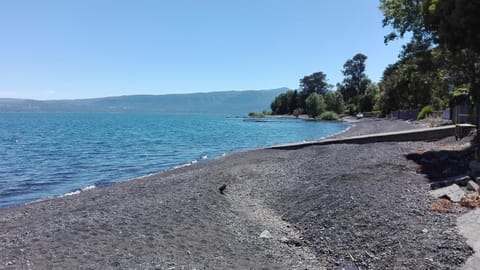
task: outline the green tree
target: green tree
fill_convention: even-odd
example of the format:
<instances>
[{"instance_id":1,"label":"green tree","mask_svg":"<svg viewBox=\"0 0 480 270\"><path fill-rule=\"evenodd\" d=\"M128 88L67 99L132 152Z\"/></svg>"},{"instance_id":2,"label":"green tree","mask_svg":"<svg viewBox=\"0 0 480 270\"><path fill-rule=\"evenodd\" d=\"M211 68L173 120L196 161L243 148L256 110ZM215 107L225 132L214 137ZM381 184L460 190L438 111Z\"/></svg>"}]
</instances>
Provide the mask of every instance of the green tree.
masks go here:
<instances>
[{"instance_id":1,"label":"green tree","mask_svg":"<svg viewBox=\"0 0 480 270\"><path fill-rule=\"evenodd\" d=\"M273 114L278 115L289 114L293 114L294 110L298 108L303 110L304 104L303 98L302 94L295 90L289 90L277 96L271 104L271 109Z\"/></svg>"},{"instance_id":2,"label":"green tree","mask_svg":"<svg viewBox=\"0 0 480 270\"><path fill-rule=\"evenodd\" d=\"M384 70L380 83L379 82L380 91L384 93L384 99L382 103L382 114L387 114L395 110L409 108L408 99L408 92L406 91L407 87L407 83L403 79L400 71L399 70L400 63L398 62L390 65Z\"/></svg>"},{"instance_id":3,"label":"green tree","mask_svg":"<svg viewBox=\"0 0 480 270\"><path fill-rule=\"evenodd\" d=\"M392 33L386 37L385 42L399 37L403 37L406 32L412 32L412 40L404 48L404 54L414 55L430 50L434 45L438 45L441 52L451 56L443 58L449 67L445 73L447 80L456 82L453 86L468 82L470 95L477 105L477 115L480 115L480 36L478 32L480 25L480 2L467 0L406 0L402 1L380 0L380 8L384 14L383 26L390 25L393 29ZM465 61L460 70L450 63L458 63L460 58Z\"/></svg>"},{"instance_id":4,"label":"green tree","mask_svg":"<svg viewBox=\"0 0 480 270\"><path fill-rule=\"evenodd\" d=\"M366 90L367 86L370 82L365 73L366 66L365 62L368 57L358 52L352 59L347 60L343 66L342 72L345 78L342 83L337 85L338 89L341 93L344 99L347 104L353 104L358 105L359 100L359 96L364 95Z\"/></svg>"},{"instance_id":5,"label":"green tree","mask_svg":"<svg viewBox=\"0 0 480 270\"><path fill-rule=\"evenodd\" d=\"M305 101L305 105L306 107L305 109L307 114L312 117L316 117L318 116L325 111L325 103L323 99L319 94L315 93L311 93L307 98Z\"/></svg>"},{"instance_id":6,"label":"green tree","mask_svg":"<svg viewBox=\"0 0 480 270\"><path fill-rule=\"evenodd\" d=\"M445 47L452 51L461 51L466 49L479 54L480 52L480 37L479 33L480 23L480 2L469 0L422 0L422 13L426 32L432 35L433 40L435 43Z\"/></svg>"},{"instance_id":7,"label":"green tree","mask_svg":"<svg viewBox=\"0 0 480 270\"><path fill-rule=\"evenodd\" d=\"M458 0L423 0L423 14L426 31L432 35L433 41L441 47L445 48L454 53L454 58L458 57L465 61L463 72L464 79L463 83L469 83L470 95L475 103L477 109L476 113L478 122L480 115L480 36L479 32L480 26L480 1ZM476 130L480 133L480 129Z\"/></svg>"},{"instance_id":8,"label":"green tree","mask_svg":"<svg viewBox=\"0 0 480 270\"><path fill-rule=\"evenodd\" d=\"M338 114L339 114L343 113L344 109L344 103L342 94L338 91L333 92L329 91L324 95L324 99L327 111L332 111Z\"/></svg>"},{"instance_id":9,"label":"green tree","mask_svg":"<svg viewBox=\"0 0 480 270\"><path fill-rule=\"evenodd\" d=\"M410 44L428 44L432 41L431 36L426 30L422 16L423 10L422 0L404 0L400 1L396 0L380 0L380 4L379 9L384 13L383 26L391 26L392 31L385 38L385 43L387 43L398 38L403 38L407 32L412 34ZM407 49L408 46L403 49Z\"/></svg>"},{"instance_id":10,"label":"green tree","mask_svg":"<svg viewBox=\"0 0 480 270\"><path fill-rule=\"evenodd\" d=\"M367 85L366 90L366 92L362 95L359 98L359 111L364 112L370 112L372 111L375 104L375 99L377 95L378 95L380 91L378 85L372 82L371 82Z\"/></svg>"},{"instance_id":11,"label":"green tree","mask_svg":"<svg viewBox=\"0 0 480 270\"><path fill-rule=\"evenodd\" d=\"M385 107L385 92L381 90L381 89L379 84L379 92L375 97L374 102L373 111L378 112L379 112L383 117L386 116Z\"/></svg>"},{"instance_id":12,"label":"green tree","mask_svg":"<svg viewBox=\"0 0 480 270\"><path fill-rule=\"evenodd\" d=\"M312 74L307 76L306 76L300 80L300 88L305 97L308 97L310 94L315 93L322 95L326 93L331 87L327 82L326 76L327 75L322 72L316 72Z\"/></svg>"},{"instance_id":13,"label":"green tree","mask_svg":"<svg viewBox=\"0 0 480 270\"><path fill-rule=\"evenodd\" d=\"M293 112L297 107L298 109L298 94L297 90L294 90L289 98L288 114L293 114Z\"/></svg>"}]
</instances>

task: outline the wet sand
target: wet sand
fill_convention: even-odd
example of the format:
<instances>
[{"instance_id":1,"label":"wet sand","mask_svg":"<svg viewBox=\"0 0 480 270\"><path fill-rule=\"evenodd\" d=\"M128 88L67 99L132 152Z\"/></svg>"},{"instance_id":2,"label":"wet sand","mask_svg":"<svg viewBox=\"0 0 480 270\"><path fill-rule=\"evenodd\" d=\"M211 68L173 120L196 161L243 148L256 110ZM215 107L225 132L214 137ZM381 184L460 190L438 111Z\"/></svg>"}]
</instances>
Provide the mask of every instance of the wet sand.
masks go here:
<instances>
[{"instance_id":1,"label":"wet sand","mask_svg":"<svg viewBox=\"0 0 480 270\"><path fill-rule=\"evenodd\" d=\"M427 210L433 199L428 196L429 184L427 177L415 172L415 164L404 157L419 148L432 147L443 142L399 142L356 145L350 144L315 146L294 150L261 149L232 154L219 159L116 184L108 187L85 191L76 195L0 210L0 269L338 269L349 266L358 266L364 269L455 269L460 267L473 251L455 229L456 216L452 214L439 214ZM418 126L401 121L387 121L361 120L345 133L336 136L341 137L418 128ZM269 238L261 238L260 233L269 231ZM221 185L227 185L223 194L218 190Z\"/></svg>"}]
</instances>

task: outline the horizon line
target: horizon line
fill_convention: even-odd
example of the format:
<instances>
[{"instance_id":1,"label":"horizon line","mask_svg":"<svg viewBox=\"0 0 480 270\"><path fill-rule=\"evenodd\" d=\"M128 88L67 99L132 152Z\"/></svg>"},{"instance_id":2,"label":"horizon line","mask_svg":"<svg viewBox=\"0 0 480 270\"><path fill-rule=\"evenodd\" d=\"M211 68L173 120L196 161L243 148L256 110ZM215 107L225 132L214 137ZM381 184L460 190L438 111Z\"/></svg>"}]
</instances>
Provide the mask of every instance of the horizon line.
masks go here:
<instances>
[{"instance_id":1,"label":"horizon line","mask_svg":"<svg viewBox=\"0 0 480 270\"><path fill-rule=\"evenodd\" d=\"M203 92L201 91L196 92L176 93L154 94L128 94L108 96L91 97L77 98L66 98L44 99L33 98L13 97L1 97L0 95L0 100L11 100L46 101L60 101L89 100L93 99L114 98L122 97L141 96L164 96L183 95L206 94L216 93L237 92L261 91L270 91L283 89L294 90L288 87L277 87L279 88L263 89L250 89L238 90L240 89L232 90L216 90Z\"/></svg>"}]
</instances>

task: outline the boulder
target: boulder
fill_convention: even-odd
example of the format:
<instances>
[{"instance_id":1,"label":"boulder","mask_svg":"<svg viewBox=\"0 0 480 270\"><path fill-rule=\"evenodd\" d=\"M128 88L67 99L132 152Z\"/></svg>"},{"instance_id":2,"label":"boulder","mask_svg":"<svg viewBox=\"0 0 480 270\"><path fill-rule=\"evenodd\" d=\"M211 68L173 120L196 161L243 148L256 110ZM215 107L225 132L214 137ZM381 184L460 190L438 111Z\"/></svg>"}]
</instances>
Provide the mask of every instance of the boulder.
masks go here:
<instances>
[{"instance_id":1,"label":"boulder","mask_svg":"<svg viewBox=\"0 0 480 270\"><path fill-rule=\"evenodd\" d=\"M453 202L460 202L461 199L465 196L465 192L456 184L454 184L449 186L430 191L430 194L435 197L440 198L446 197L450 199Z\"/></svg>"}]
</instances>

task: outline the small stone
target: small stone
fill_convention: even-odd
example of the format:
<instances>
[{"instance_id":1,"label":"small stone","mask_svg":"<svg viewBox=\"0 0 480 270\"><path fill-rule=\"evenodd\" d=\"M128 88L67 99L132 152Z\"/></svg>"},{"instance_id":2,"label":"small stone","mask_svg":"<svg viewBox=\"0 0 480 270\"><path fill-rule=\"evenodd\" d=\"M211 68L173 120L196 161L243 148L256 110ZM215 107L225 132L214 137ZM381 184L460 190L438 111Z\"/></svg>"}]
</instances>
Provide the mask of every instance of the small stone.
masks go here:
<instances>
[{"instance_id":1,"label":"small stone","mask_svg":"<svg viewBox=\"0 0 480 270\"><path fill-rule=\"evenodd\" d=\"M280 238L280 242L284 243L288 243L289 242L289 238L288 238L284 236Z\"/></svg>"},{"instance_id":2,"label":"small stone","mask_svg":"<svg viewBox=\"0 0 480 270\"><path fill-rule=\"evenodd\" d=\"M478 191L479 187L479 185L473 181L471 179L467 184L467 189L470 190L474 191Z\"/></svg>"},{"instance_id":3,"label":"small stone","mask_svg":"<svg viewBox=\"0 0 480 270\"><path fill-rule=\"evenodd\" d=\"M260 234L259 238L269 239L273 237L272 236L271 233L267 230L265 230Z\"/></svg>"},{"instance_id":4,"label":"small stone","mask_svg":"<svg viewBox=\"0 0 480 270\"><path fill-rule=\"evenodd\" d=\"M219 187L219 190L222 195L223 195L226 189L226 184L223 184L223 185Z\"/></svg>"},{"instance_id":5,"label":"small stone","mask_svg":"<svg viewBox=\"0 0 480 270\"><path fill-rule=\"evenodd\" d=\"M280 243L281 242L288 245L293 246L291 245L298 247L303 245L302 241L299 239L293 238L283 237L280 239Z\"/></svg>"},{"instance_id":6,"label":"small stone","mask_svg":"<svg viewBox=\"0 0 480 270\"><path fill-rule=\"evenodd\" d=\"M424 233L428 233L429 232L428 229L425 228L421 231Z\"/></svg>"}]
</instances>

